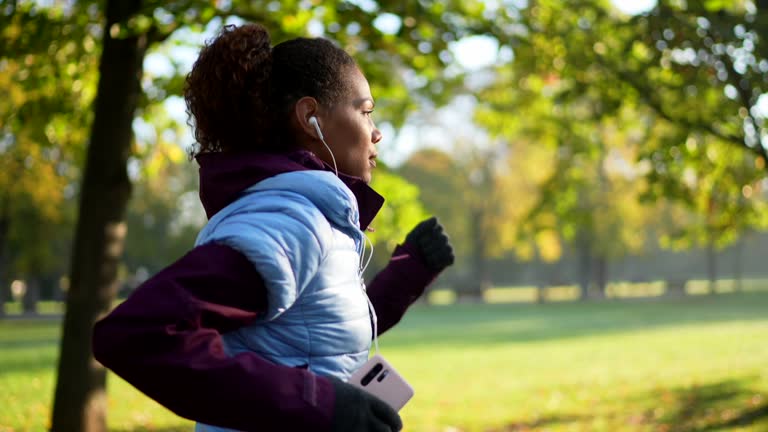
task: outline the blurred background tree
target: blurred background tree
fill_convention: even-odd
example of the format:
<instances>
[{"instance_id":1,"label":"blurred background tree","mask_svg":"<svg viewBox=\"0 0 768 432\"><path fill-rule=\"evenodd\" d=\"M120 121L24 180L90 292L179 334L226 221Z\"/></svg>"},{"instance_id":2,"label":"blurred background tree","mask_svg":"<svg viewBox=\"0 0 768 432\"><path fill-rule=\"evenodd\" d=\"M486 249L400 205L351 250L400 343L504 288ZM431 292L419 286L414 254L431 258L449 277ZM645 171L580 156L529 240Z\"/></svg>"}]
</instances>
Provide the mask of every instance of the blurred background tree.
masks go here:
<instances>
[{"instance_id":1,"label":"blurred background tree","mask_svg":"<svg viewBox=\"0 0 768 432\"><path fill-rule=\"evenodd\" d=\"M87 108L94 93L95 64L96 60L95 40L87 34L88 14L63 19L36 12L34 5L27 2L13 2L2 5L2 42L0 49L0 81L5 97L0 99L0 189L0 301L0 316L9 297L10 274L23 275L33 278L49 278L62 273L63 264L58 258L70 242L74 211L68 199L73 196L77 187L85 144L86 128L93 115Z\"/></svg>"},{"instance_id":2,"label":"blurred background tree","mask_svg":"<svg viewBox=\"0 0 768 432\"><path fill-rule=\"evenodd\" d=\"M513 51L515 60L498 64L489 83L480 91L475 120L493 135L517 140L527 136L551 147L560 162L543 188L541 201L528 220L537 231L554 223L579 254L581 295L585 297L594 278L598 297L604 293L607 260L651 246L640 234L655 212L643 212L641 208L654 209L648 201L673 201L685 204L693 216L683 225L673 224L662 227L660 246L682 248L701 246L708 250L708 275L713 284L716 277L715 251L733 243L744 232L765 228L765 109L759 106L766 89L765 31L767 12L765 2L719 1L696 3L660 1L649 13L632 16L623 15L607 1L587 0L573 2L533 1L519 10L516 34L508 39L500 38L501 48Z\"/></svg>"}]
</instances>

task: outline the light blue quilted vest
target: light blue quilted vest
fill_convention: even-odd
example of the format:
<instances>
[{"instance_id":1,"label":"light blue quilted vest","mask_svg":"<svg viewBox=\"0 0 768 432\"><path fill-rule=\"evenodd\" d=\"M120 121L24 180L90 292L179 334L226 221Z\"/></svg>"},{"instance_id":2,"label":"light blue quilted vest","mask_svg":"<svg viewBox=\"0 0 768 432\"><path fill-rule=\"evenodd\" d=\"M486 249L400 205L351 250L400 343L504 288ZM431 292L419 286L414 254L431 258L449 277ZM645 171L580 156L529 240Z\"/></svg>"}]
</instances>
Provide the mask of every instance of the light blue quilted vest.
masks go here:
<instances>
[{"instance_id":1,"label":"light blue quilted vest","mask_svg":"<svg viewBox=\"0 0 768 432\"><path fill-rule=\"evenodd\" d=\"M332 173L324 171L296 171L282 174L266 179L249 188L235 201L217 213L198 235L196 245L214 242L227 245L244 254L253 264L266 283L268 299L267 314L250 325L222 336L227 355L250 351L276 363L292 367L305 367L319 375L336 377L344 380L367 360L372 337L372 331L367 298L362 288L359 267L364 245L363 232L359 229L357 201L351 191ZM224 431L228 430L197 423L196 431Z\"/></svg>"}]
</instances>

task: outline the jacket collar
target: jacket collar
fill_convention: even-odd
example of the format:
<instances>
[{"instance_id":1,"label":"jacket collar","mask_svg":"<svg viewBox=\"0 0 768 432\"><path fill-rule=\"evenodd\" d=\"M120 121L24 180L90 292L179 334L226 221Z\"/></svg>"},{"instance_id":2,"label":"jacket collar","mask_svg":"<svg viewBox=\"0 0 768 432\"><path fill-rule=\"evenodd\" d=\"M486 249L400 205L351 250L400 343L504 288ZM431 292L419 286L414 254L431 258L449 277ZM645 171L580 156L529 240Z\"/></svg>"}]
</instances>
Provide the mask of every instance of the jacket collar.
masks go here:
<instances>
[{"instance_id":1,"label":"jacket collar","mask_svg":"<svg viewBox=\"0 0 768 432\"><path fill-rule=\"evenodd\" d=\"M333 171L332 167L307 150L297 150L283 153L244 152L228 153L203 153L196 156L199 167L200 186L199 193L201 201L209 219L237 198L247 188L265 179L282 173L305 170L314 170ZM360 229L366 230L383 205L385 199L360 178L339 173L340 180L351 190L357 201L359 212Z\"/></svg>"}]
</instances>

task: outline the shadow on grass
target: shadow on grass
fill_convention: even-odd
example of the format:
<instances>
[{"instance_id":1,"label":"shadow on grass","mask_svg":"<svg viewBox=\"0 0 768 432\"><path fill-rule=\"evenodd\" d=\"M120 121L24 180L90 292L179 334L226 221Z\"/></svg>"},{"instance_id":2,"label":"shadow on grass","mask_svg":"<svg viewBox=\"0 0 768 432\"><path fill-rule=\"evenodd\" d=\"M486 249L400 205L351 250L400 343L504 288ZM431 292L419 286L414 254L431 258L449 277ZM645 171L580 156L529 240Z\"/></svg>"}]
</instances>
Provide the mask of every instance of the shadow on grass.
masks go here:
<instances>
[{"instance_id":1,"label":"shadow on grass","mask_svg":"<svg viewBox=\"0 0 768 432\"><path fill-rule=\"evenodd\" d=\"M6 341L0 342L0 377L13 374L19 372L25 373L54 368L56 360L59 342L57 339L41 339Z\"/></svg>"},{"instance_id":2,"label":"shadow on grass","mask_svg":"<svg viewBox=\"0 0 768 432\"><path fill-rule=\"evenodd\" d=\"M8 350L18 349L41 348L54 348L58 347L59 340L57 339L46 338L44 339L14 340L12 341L0 341L0 347L5 353Z\"/></svg>"},{"instance_id":3,"label":"shadow on grass","mask_svg":"<svg viewBox=\"0 0 768 432\"><path fill-rule=\"evenodd\" d=\"M508 432L529 431L565 423L569 423L583 420L583 417L564 415L566 416L549 416L527 421L523 421L511 423L501 428L490 429L488 432Z\"/></svg>"},{"instance_id":4,"label":"shadow on grass","mask_svg":"<svg viewBox=\"0 0 768 432\"><path fill-rule=\"evenodd\" d=\"M39 359L31 361L17 362L8 362L4 361L0 362L0 378L7 375L12 375L15 373L36 373L42 371L50 371L54 370L56 358L51 358L49 359Z\"/></svg>"},{"instance_id":5,"label":"shadow on grass","mask_svg":"<svg viewBox=\"0 0 768 432\"><path fill-rule=\"evenodd\" d=\"M622 412L615 412L599 417L563 414L553 415L530 421L512 422L501 428L489 429L488 432L503 432L547 430L553 425L571 423L575 430L587 430L611 428L625 429L629 425L635 430L648 430L674 432L705 432L726 431L755 425L764 426L760 430L768 430L768 396L752 389L750 384L756 381L759 377L744 377L709 384L667 389L663 388L627 400L625 407L630 410L634 407L643 406L648 407L642 413ZM598 421L607 423L595 428L594 422Z\"/></svg>"},{"instance_id":6,"label":"shadow on grass","mask_svg":"<svg viewBox=\"0 0 768 432\"><path fill-rule=\"evenodd\" d=\"M655 430L665 430L679 432L707 432L727 430L733 428L740 428L758 423L768 425L768 397L750 388L750 383L756 381L759 377L750 377L741 379L733 379L704 385L676 388L650 396L658 397L663 414L656 416L649 411L640 422L655 425Z\"/></svg>"},{"instance_id":7,"label":"shadow on grass","mask_svg":"<svg viewBox=\"0 0 768 432\"><path fill-rule=\"evenodd\" d=\"M450 343L452 345L484 345L500 343L537 341L580 337L686 325L768 320L768 292L759 292L676 298L660 298L656 300L639 302L618 300L599 302L572 302L537 305L531 304L463 304L448 306L422 306L408 314L401 325L385 336L389 345L406 346Z\"/></svg>"}]
</instances>

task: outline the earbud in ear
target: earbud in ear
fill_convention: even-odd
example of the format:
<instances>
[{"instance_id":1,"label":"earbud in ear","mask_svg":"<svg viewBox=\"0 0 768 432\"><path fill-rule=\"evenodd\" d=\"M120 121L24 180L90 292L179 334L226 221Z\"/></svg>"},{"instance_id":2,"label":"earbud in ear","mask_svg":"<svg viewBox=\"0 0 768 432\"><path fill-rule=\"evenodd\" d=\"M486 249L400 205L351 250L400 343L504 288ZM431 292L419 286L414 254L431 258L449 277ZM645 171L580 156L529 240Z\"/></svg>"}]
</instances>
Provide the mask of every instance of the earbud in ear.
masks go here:
<instances>
[{"instance_id":1,"label":"earbud in ear","mask_svg":"<svg viewBox=\"0 0 768 432\"><path fill-rule=\"evenodd\" d=\"M328 151L331 157L336 175L338 176L338 169L336 163L335 158L332 151L326 142L321 131L317 118L315 116L311 116L308 120L314 127L316 131L319 138Z\"/></svg>"},{"instance_id":2,"label":"earbud in ear","mask_svg":"<svg viewBox=\"0 0 768 432\"><path fill-rule=\"evenodd\" d=\"M309 119L309 123L313 125L317 133L319 138L324 141L324 138L320 128L319 125L317 118L315 116L311 116Z\"/></svg>"}]
</instances>

